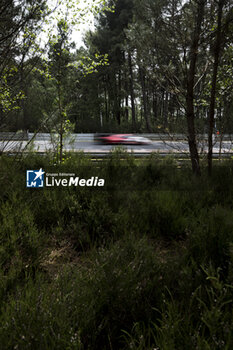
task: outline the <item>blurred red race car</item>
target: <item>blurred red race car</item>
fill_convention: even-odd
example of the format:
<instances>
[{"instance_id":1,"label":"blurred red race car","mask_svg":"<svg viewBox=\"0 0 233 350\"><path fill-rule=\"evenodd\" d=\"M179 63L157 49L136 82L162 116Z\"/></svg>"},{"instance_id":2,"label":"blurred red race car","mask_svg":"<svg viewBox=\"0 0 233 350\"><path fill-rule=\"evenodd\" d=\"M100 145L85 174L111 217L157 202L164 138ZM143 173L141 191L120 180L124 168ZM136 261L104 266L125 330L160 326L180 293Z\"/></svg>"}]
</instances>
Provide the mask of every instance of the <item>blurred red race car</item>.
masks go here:
<instances>
[{"instance_id":1,"label":"blurred red race car","mask_svg":"<svg viewBox=\"0 0 233 350\"><path fill-rule=\"evenodd\" d=\"M131 134L96 134L95 136L95 140L103 144L114 145L141 145L150 144L151 142L150 140L144 137Z\"/></svg>"}]
</instances>

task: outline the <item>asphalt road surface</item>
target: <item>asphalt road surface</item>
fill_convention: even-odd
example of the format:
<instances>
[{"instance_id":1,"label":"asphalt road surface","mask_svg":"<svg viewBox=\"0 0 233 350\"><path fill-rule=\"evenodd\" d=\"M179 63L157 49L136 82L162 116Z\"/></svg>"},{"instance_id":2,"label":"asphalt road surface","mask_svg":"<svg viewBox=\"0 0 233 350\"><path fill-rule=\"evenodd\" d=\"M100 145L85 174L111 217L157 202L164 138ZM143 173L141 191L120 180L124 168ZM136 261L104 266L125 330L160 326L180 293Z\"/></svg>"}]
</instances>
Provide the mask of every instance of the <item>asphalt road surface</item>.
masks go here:
<instances>
[{"instance_id":1,"label":"asphalt road surface","mask_svg":"<svg viewBox=\"0 0 233 350\"><path fill-rule=\"evenodd\" d=\"M152 141L151 144L145 145L128 145L120 146L104 145L97 143L89 138L84 139L84 138L79 139L76 137L74 137L69 140L64 140L64 151L72 151L76 152L81 151L85 153L96 154L106 154L113 150L116 147L121 147L129 152L133 152L136 154L147 154L154 152L164 154L168 154L175 153L180 154L189 152L188 141L168 141L170 140L163 141ZM32 150L36 152L43 153L51 151L55 151L58 143L55 141L53 142L47 138L45 139L35 138L35 140L28 144L28 141L0 141L0 151L12 153L17 152L21 150ZM223 141L221 145L221 154L228 154L233 153L233 145L231 141ZM200 152L207 152L207 141L204 141L200 143L199 142L198 147ZM220 142L216 141L214 144L213 153L218 154L220 149Z\"/></svg>"}]
</instances>

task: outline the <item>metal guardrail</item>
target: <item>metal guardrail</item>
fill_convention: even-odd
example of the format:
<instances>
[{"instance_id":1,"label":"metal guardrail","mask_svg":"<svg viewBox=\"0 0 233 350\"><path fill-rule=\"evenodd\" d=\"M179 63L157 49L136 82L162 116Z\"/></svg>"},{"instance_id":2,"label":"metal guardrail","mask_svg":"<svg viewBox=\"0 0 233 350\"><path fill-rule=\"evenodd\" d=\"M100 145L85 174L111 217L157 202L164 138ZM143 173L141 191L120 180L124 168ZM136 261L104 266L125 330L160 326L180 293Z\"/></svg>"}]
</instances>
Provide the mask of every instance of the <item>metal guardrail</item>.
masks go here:
<instances>
[{"instance_id":1,"label":"metal guardrail","mask_svg":"<svg viewBox=\"0 0 233 350\"><path fill-rule=\"evenodd\" d=\"M37 134L25 132L16 132L18 133L10 132L0 132L0 141L14 141L31 140L32 138L36 141L50 141L53 139L59 138L59 135L55 133L37 133ZM187 140L187 135L175 133L176 134L160 133L147 133L143 134L136 134L139 136L145 137L151 139L152 141L171 140L177 141L182 140ZM74 133L76 134L71 134L65 137L67 140L92 141L94 140L94 133ZM224 134L222 135L214 135L216 139L225 141L229 140L233 140L233 134ZM197 137L198 140L207 140L209 135L205 134L198 134Z\"/></svg>"},{"instance_id":2,"label":"metal guardrail","mask_svg":"<svg viewBox=\"0 0 233 350\"><path fill-rule=\"evenodd\" d=\"M161 140L175 140L173 141L187 140L188 138L189 137L185 134L179 134L173 133L175 134L161 133L153 133L151 134L139 134L139 136L142 136L150 139L155 141L158 140L158 141ZM213 138L224 141L229 141L233 140L233 134L225 134L219 135L213 134ZM197 134L196 136L197 140L208 140L208 134L204 133L206 134Z\"/></svg>"},{"instance_id":3,"label":"metal guardrail","mask_svg":"<svg viewBox=\"0 0 233 350\"><path fill-rule=\"evenodd\" d=\"M53 139L57 139L59 138L59 134L55 133L37 133L36 135L33 133L28 133L29 139L30 141L32 138L36 141L50 141ZM64 137L66 141L67 140L69 141L76 140L80 140L80 141L84 140L89 141L93 141L94 138L94 134L73 134L73 133Z\"/></svg>"},{"instance_id":4,"label":"metal guardrail","mask_svg":"<svg viewBox=\"0 0 233 350\"><path fill-rule=\"evenodd\" d=\"M51 141L51 139L54 139L59 138L59 134L53 133L36 133L38 134L23 132L16 132L18 133L10 132L0 132L0 141L24 141L31 140L32 138L36 141ZM67 136L64 138L70 140L74 139L90 141L93 141L94 137L94 134L93 134L87 133L89 134L71 134Z\"/></svg>"},{"instance_id":5,"label":"metal guardrail","mask_svg":"<svg viewBox=\"0 0 233 350\"><path fill-rule=\"evenodd\" d=\"M152 152L152 153L146 152L148 153L141 152L139 153L135 152L132 154L133 153L128 154L131 156L131 155L135 158L147 158L154 154L159 157L166 157L171 156L175 158L182 159L190 160L190 155L187 151L187 153L182 152L182 153L175 152L177 153ZM94 159L102 159L111 157L111 152L102 153L98 152L86 152L85 155L90 157ZM230 153L222 153L221 155L221 159L228 158L232 158L233 156L233 152L228 152ZM10 151L5 153L9 156L14 156L18 155L18 152ZM38 152L36 153L40 156L45 156L49 153L45 152ZM219 157L219 153L213 153L213 158L216 159L220 159ZM127 157L129 155L125 154L121 154L121 158ZM24 156L28 154L28 152L24 152Z\"/></svg>"}]
</instances>

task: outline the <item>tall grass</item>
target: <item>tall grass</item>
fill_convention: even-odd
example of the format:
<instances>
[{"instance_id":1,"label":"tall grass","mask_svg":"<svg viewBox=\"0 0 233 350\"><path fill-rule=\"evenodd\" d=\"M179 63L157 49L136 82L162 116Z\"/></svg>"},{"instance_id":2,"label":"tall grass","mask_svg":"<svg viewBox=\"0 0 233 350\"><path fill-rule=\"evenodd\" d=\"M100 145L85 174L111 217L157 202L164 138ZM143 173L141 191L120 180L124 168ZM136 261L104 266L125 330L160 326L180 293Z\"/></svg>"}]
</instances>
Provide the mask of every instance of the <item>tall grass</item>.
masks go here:
<instances>
[{"instance_id":1,"label":"tall grass","mask_svg":"<svg viewBox=\"0 0 233 350\"><path fill-rule=\"evenodd\" d=\"M203 168L202 178L193 178L189 166L179 165L173 160L163 160L153 155L149 159L140 161L118 149L109 159L95 162L83 155L68 155L62 164L54 166L52 158L32 155L18 161L2 157L0 161L0 261L1 267L0 276L1 320L0 343L2 349L88 349L92 350L165 349L232 349L233 251L233 232L232 161L214 168L212 179L208 179ZM48 172L74 173L83 178L98 176L105 179L105 188L83 188L79 187L32 189L26 188L25 170L41 168Z\"/></svg>"}]
</instances>

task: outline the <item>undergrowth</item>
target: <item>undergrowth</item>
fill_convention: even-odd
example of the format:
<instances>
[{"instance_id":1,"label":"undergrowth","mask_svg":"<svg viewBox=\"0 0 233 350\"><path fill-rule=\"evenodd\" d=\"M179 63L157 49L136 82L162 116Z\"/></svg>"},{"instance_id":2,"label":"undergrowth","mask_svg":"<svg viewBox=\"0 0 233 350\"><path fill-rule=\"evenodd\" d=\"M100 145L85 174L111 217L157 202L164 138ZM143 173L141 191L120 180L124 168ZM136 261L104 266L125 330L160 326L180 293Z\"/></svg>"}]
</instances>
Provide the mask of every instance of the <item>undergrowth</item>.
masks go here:
<instances>
[{"instance_id":1,"label":"undergrowth","mask_svg":"<svg viewBox=\"0 0 233 350\"><path fill-rule=\"evenodd\" d=\"M96 162L83 155L68 156L61 165L53 165L53 159L31 155L18 161L4 157L0 158L0 261L1 265L0 286L1 313L0 340L1 349L44 349L132 350L233 349L232 314L233 286L233 222L232 171L233 163L229 161L214 167L211 180L206 176L204 167L200 178L193 178L189 165L179 165L173 160L161 160L156 155L141 161L118 150L108 159ZM105 179L105 186L101 188L73 187L36 189L26 188L25 170L41 168L48 172L74 173L81 178L96 176Z\"/></svg>"}]
</instances>

